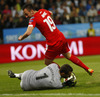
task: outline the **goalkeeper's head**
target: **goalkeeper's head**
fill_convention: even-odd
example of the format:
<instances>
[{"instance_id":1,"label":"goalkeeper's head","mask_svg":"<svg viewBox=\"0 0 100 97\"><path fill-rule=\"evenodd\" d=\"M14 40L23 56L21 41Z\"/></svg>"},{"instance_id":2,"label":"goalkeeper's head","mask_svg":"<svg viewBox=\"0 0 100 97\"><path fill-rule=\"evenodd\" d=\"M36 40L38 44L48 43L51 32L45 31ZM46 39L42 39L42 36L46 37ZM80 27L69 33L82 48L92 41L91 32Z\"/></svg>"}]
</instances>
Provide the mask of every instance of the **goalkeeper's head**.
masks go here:
<instances>
[{"instance_id":1,"label":"goalkeeper's head","mask_svg":"<svg viewBox=\"0 0 100 97\"><path fill-rule=\"evenodd\" d=\"M73 68L68 64L63 64L65 65L61 66L60 70L60 74L62 78L66 78L70 77L73 70Z\"/></svg>"}]
</instances>

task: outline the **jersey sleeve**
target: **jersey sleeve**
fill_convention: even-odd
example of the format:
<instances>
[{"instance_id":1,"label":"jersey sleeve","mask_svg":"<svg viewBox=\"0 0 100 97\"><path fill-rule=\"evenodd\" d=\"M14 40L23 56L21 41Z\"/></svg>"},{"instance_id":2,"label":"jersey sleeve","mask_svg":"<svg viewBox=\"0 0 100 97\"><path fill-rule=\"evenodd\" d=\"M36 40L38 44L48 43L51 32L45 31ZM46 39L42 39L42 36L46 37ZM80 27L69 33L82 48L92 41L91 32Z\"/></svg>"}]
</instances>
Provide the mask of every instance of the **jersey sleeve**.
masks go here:
<instances>
[{"instance_id":1,"label":"jersey sleeve","mask_svg":"<svg viewBox=\"0 0 100 97\"><path fill-rule=\"evenodd\" d=\"M34 17L33 17L31 18L30 18L28 26L35 27L36 25L36 21Z\"/></svg>"}]
</instances>

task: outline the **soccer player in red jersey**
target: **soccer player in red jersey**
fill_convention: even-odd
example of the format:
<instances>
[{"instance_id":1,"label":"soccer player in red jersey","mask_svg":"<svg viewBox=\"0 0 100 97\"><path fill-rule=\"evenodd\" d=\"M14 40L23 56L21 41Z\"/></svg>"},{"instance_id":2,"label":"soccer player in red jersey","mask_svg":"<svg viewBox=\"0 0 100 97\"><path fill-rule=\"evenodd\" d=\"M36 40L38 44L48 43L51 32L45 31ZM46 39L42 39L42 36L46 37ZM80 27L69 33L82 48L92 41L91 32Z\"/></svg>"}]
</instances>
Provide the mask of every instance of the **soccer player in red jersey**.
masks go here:
<instances>
[{"instance_id":1,"label":"soccer player in red jersey","mask_svg":"<svg viewBox=\"0 0 100 97\"><path fill-rule=\"evenodd\" d=\"M26 31L23 35L19 36L18 40L20 41L24 39L30 35L35 27L37 27L45 38L46 38L47 46L48 44L48 49L46 50L45 57L45 64L48 65L51 63L52 63L56 56L61 54L67 59L71 61L79 66L83 68L91 75L92 75L93 71L93 70L88 67L77 58L76 56L70 54L72 53L68 52L70 51L68 45L67 39L64 37L63 33L58 30L54 22L51 17L52 13L53 12L43 9L41 9L37 11L35 10L34 9L32 5L33 4L26 4L25 6L24 4L23 11L26 18L30 18L28 27Z\"/></svg>"}]
</instances>

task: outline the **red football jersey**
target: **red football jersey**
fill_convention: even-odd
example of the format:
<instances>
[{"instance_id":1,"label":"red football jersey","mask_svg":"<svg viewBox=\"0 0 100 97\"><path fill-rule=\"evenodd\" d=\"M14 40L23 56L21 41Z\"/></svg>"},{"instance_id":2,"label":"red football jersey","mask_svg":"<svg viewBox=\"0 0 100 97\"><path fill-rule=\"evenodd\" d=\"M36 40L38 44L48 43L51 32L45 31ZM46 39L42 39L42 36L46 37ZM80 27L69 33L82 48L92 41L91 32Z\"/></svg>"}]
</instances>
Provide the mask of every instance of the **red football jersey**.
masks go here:
<instances>
[{"instance_id":1,"label":"red football jersey","mask_svg":"<svg viewBox=\"0 0 100 97\"><path fill-rule=\"evenodd\" d=\"M40 31L45 38L46 38L47 44L51 46L55 44L57 41L63 39L61 38L65 38L62 32L59 31L56 26L54 22L51 17L51 13L47 10L43 9L41 9L33 15L34 16L30 18L29 22L29 26L31 26L35 27L36 26Z\"/></svg>"}]
</instances>

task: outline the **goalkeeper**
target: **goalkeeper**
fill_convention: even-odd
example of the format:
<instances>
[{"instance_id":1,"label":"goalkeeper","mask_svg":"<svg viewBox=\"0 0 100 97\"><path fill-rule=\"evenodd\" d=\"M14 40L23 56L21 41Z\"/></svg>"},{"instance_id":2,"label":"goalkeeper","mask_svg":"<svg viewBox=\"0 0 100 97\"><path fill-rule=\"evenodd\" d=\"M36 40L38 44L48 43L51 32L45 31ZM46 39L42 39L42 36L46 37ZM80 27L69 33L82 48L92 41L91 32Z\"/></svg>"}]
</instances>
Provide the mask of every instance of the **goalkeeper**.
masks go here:
<instances>
[{"instance_id":1,"label":"goalkeeper","mask_svg":"<svg viewBox=\"0 0 100 97\"><path fill-rule=\"evenodd\" d=\"M72 71L73 71L73 69L70 65L66 64L65 64L59 69L58 65L55 63L51 63L51 64L42 69L38 71L32 70L28 70L22 73L16 74L18 73L13 73L10 69L8 72L9 77L12 78L16 78L21 79L20 85L23 90L26 91L32 90L43 89L47 89L56 88L56 89L65 87L66 86L75 86L76 82L76 78ZM68 79L64 82L62 84L61 79L61 78L65 78Z\"/></svg>"}]
</instances>

